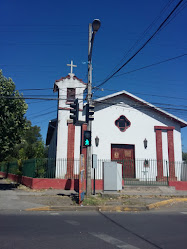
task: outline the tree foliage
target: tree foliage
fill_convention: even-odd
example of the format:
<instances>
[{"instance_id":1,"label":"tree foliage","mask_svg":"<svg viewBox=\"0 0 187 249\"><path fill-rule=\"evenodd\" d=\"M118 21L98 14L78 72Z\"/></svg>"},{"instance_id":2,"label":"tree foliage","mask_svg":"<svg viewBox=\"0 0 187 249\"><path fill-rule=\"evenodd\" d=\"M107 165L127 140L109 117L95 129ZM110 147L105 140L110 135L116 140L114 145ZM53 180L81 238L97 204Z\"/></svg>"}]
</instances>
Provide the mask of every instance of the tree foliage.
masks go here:
<instances>
[{"instance_id":1,"label":"tree foliage","mask_svg":"<svg viewBox=\"0 0 187 249\"><path fill-rule=\"evenodd\" d=\"M21 94L15 89L15 85L12 79L4 77L1 70L0 71L0 161L2 161L13 154L15 146L19 143L20 143L24 133L26 126L26 119L24 115L25 115L27 109L27 105Z\"/></svg>"},{"instance_id":2,"label":"tree foliage","mask_svg":"<svg viewBox=\"0 0 187 249\"><path fill-rule=\"evenodd\" d=\"M40 133L40 127L36 126L32 126L31 122L27 120L26 125L26 129L24 135L23 135L21 143L17 144L16 148L15 146L14 158L18 159L25 160L33 158L40 158L47 157L46 147L45 146Z\"/></svg>"}]
</instances>

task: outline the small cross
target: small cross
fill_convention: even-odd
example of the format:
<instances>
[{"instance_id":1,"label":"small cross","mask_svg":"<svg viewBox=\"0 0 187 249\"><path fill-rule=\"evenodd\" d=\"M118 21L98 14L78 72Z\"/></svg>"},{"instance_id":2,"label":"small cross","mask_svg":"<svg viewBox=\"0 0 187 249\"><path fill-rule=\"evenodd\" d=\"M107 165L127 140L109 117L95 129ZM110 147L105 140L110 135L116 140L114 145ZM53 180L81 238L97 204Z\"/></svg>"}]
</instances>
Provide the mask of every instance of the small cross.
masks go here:
<instances>
[{"instance_id":1,"label":"small cross","mask_svg":"<svg viewBox=\"0 0 187 249\"><path fill-rule=\"evenodd\" d=\"M73 67L77 67L77 65L73 65L73 61L71 59L71 64L68 64L66 65L71 67L71 73L69 74L73 74Z\"/></svg>"}]
</instances>

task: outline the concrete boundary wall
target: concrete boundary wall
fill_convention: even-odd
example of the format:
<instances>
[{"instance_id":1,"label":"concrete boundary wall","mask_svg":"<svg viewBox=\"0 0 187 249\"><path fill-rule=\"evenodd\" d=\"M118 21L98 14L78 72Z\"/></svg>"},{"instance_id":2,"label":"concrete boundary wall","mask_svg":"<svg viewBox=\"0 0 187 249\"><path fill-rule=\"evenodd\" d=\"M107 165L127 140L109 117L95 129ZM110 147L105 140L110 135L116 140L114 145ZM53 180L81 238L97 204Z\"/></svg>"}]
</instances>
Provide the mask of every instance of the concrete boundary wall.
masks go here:
<instances>
[{"instance_id":1,"label":"concrete boundary wall","mask_svg":"<svg viewBox=\"0 0 187 249\"><path fill-rule=\"evenodd\" d=\"M171 186L175 187L176 190L183 190L183 191L187 190L187 181L169 181L169 186Z\"/></svg>"},{"instance_id":2,"label":"concrete boundary wall","mask_svg":"<svg viewBox=\"0 0 187 249\"><path fill-rule=\"evenodd\" d=\"M45 178L34 178L23 176L18 176L10 173L6 176L6 173L2 172L0 172L0 173L3 177L7 177L7 178L11 180L22 184L32 189L47 189L51 188L54 189L73 190L78 191L79 189L79 179L65 179ZM96 190L103 190L103 180L96 180L95 185ZM93 187L93 179L92 181L92 189ZM86 179L85 181L85 187L86 185Z\"/></svg>"},{"instance_id":3,"label":"concrete boundary wall","mask_svg":"<svg viewBox=\"0 0 187 249\"><path fill-rule=\"evenodd\" d=\"M54 189L73 190L78 191L79 189L79 179L69 179L41 178L33 178L24 176L20 176L12 174L9 173L8 175L4 172L0 171L0 175L9 179L15 182L20 183L32 189L47 189L51 188ZM177 190L187 190L187 181L169 181L169 186L173 186ZM103 181L102 179L98 180L96 178L95 185L96 190L103 190ZM92 181L92 190L93 188L93 179ZM85 179L85 183L86 185L86 181ZM123 180L123 184L124 186L124 182Z\"/></svg>"}]
</instances>

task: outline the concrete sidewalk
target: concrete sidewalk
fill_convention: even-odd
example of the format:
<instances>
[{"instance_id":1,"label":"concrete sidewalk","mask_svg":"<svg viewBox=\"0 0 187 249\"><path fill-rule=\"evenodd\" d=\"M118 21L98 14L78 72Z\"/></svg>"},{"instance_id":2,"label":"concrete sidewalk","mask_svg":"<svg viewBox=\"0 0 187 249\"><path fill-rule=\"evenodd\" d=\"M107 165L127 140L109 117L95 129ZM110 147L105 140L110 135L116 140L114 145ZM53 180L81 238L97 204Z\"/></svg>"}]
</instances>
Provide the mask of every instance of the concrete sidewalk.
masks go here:
<instances>
[{"instance_id":1,"label":"concrete sidewalk","mask_svg":"<svg viewBox=\"0 0 187 249\"><path fill-rule=\"evenodd\" d=\"M107 192L101 193L101 191L98 191L95 196L90 197L92 198L84 200L82 207L77 204L78 198L78 193L74 191L70 190L56 190L52 189L44 190L32 190L22 185L18 185L9 181L5 179L0 179L0 210L16 210L22 211L26 210L31 211L46 211L51 210L68 211L79 210L83 211L88 210L115 211L141 211L159 207L159 206L168 205L172 203L183 201L187 201L187 191L176 191L174 187L167 187L163 186L159 187L152 187L144 186L146 187L134 186L133 187L125 186L121 192Z\"/></svg>"}]
</instances>

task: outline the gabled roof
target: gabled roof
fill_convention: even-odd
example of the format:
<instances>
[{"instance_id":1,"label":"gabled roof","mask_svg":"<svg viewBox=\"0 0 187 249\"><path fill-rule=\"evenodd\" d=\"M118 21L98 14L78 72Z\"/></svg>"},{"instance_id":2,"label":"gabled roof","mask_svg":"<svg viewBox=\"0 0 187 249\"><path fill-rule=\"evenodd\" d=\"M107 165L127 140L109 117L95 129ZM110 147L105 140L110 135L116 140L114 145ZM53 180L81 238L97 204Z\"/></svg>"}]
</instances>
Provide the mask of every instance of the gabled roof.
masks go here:
<instances>
[{"instance_id":1,"label":"gabled roof","mask_svg":"<svg viewBox=\"0 0 187 249\"><path fill-rule=\"evenodd\" d=\"M71 77L72 76L68 75L64 77L62 77L59 79L55 81L53 90L55 93L58 89L58 87L55 83L62 81L66 79L70 79ZM85 85L87 85L87 83L84 83L82 79L80 79L76 76L75 75L72 77L75 81L75 79L79 81L81 83Z\"/></svg>"},{"instance_id":2,"label":"gabled roof","mask_svg":"<svg viewBox=\"0 0 187 249\"><path fill-rule=\"evenodd\" d=\"M140 102L142 106L144 106L148 107L153 110L160 113L161 114L167 117L172 119L180 124L181 127L185 127L187 126L187 122L165 111L153 105L148 102L124 90L123 91L117 92L94 100L94 104L103 102L104 103L108 100L121 95L125 95L127 98L131 99L140 104Z\"/></svg>"}]
</instances>

